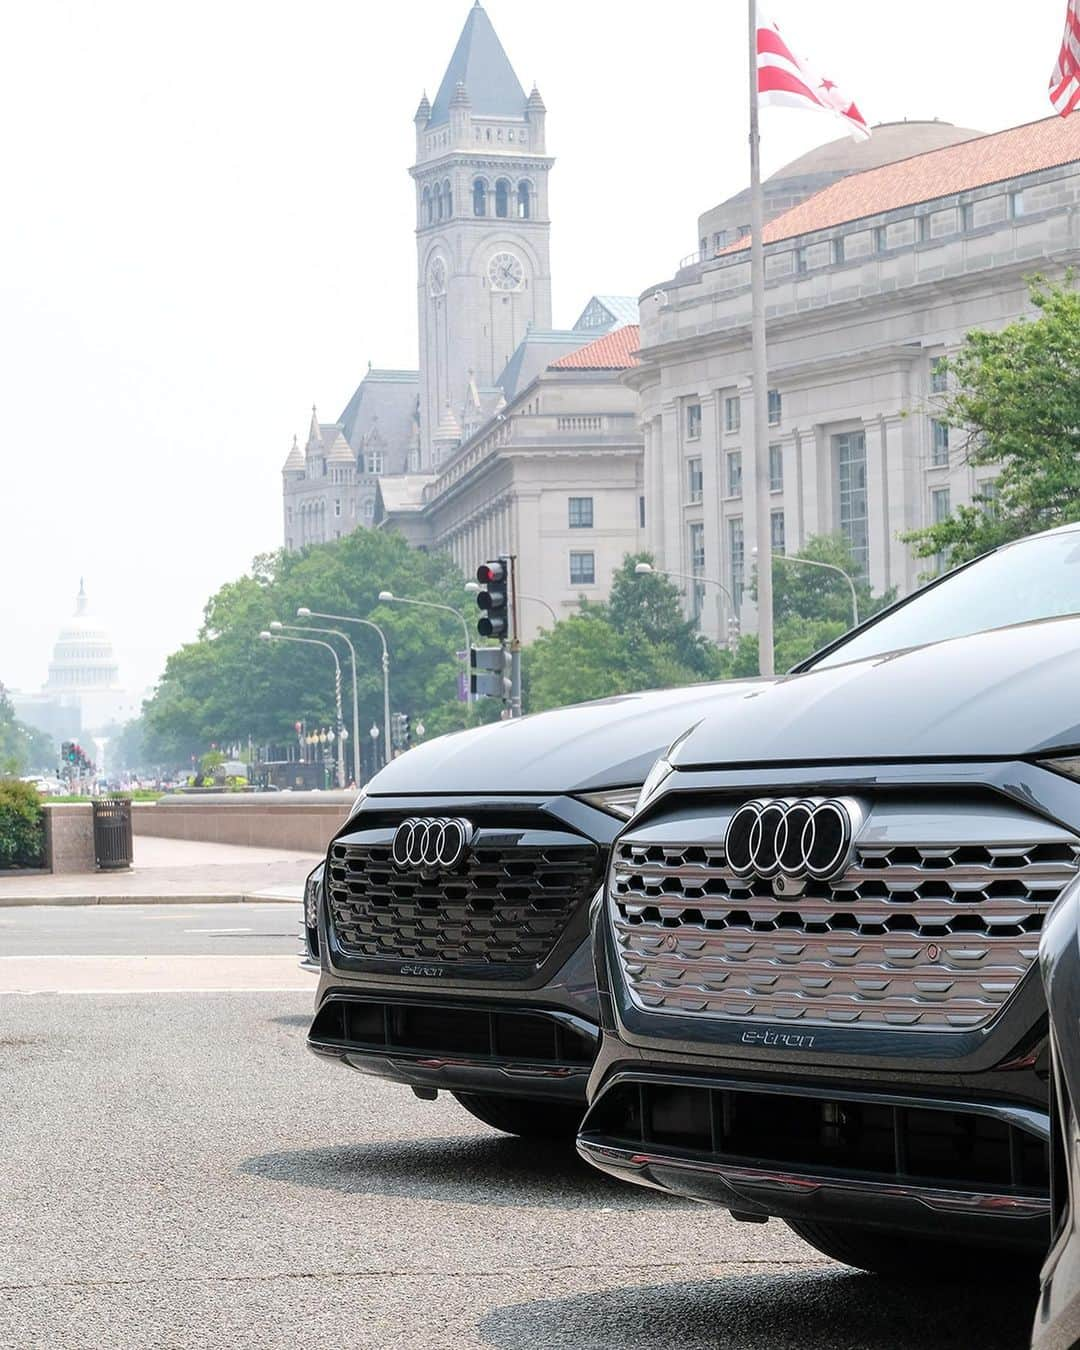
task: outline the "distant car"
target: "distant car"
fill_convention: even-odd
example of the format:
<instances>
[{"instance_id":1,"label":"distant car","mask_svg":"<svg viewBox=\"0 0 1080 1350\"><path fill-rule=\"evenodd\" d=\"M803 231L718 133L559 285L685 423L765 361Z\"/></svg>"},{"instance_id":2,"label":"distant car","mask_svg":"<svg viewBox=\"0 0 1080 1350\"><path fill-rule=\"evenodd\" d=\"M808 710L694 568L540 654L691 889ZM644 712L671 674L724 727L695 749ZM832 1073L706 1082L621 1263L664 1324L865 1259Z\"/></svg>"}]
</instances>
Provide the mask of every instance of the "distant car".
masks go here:
<instances>
[{"instance_id":1,"label":"distant car","mask_svg":"<svg viewBox=\"0 0 1080 1350\"><path fill-rule=\"evenodd\" d=\"M1044 920L1059 901L1044 950L1059 1076L1056 1157L1068 1166L1054 1192L1060 1239L1046 1307L1075 1317L1078 1254L1072 1231L1080 1063L1076 896L1080 873L1080 525L1008 545L948 575L843 638L788 677L717 705L649 773L639 812L616 839L595 944L603 1033L578 1148L595 1165L626 1180L722 1205L749 1222L779 1217L824 1254L868 1270L962 1278L988 1269L995 1250L1016 1266L1042 1258L1051 1235L1051 1124L1046 1006L1035 960Z\"/></svg>"},{"instance_id":2,"label":"distant car","mask_svg":"<svg viewBox=\"0 0 1080 1350\"><path fill-rule=\"evenodd\" d=\"M572 1137L585 1105L585 1084L596 1046L598 1011L588 940L588 911L606 868L611 841L633 810L646 770L674 735L726 701L737 701L747 686L735 682L612 698L458 733L418 746L375 776L308 883L305 944L322 971L308 1046L325 1058L411 1087L422 1098L448 1089L469 1112L499 1129L524 1135Z\"/></svg>"}]
</instances>

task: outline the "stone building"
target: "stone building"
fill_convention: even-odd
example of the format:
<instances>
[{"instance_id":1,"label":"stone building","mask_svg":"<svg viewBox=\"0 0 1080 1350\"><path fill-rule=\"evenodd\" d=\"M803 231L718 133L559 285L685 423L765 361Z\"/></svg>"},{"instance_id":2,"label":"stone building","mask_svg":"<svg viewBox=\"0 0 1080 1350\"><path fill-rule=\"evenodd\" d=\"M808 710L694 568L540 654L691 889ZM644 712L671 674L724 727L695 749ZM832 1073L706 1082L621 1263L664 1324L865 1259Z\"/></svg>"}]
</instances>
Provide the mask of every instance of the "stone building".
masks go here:
<instances>
[{"instance_id":1,"label":"stone building","mask_svg":"<svg viewBox=\"0 0 1080 1350\"><path fill-rule=\"evenodd\" d=\"M916 153L929 125L941 137L940 124L906 124L907 158L845 175L774 217L765 230L769 365L769 520L756 521L753 491L749 241L720 235L717 256L696 259L642 297L640 364L626 377L642 401L647 542L662 566L719 582L735 596L745 628L755 625L746 585L761 536L777 551L794 551L812 534L841 532L876 590L913 588L926 567L899 538L901 533L945 517L956 506L993 493L993 473L966 464L961 438L936 415L945 389L940 359L956 351L969 329L1000 327L1030 312L1026 279L1035 272L1058 278L1080 258L1080 121L1056 117L984 137L961 132L956 143ZM705 632L726 638L731 617L719 586L691 586L687 604L700 611ZM813 181L814 155L793 175ZM702 218L723 231L723 211Z\"/></svg>"}]
</instances>

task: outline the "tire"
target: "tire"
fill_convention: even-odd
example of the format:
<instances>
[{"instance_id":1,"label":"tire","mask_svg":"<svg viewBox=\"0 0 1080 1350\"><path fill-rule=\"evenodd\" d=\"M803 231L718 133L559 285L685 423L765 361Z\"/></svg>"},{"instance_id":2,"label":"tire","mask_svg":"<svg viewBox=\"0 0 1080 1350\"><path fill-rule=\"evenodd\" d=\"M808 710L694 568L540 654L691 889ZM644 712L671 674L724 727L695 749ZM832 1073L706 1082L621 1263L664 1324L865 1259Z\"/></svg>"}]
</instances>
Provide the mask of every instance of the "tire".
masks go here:
<instances>
[{"instance_id":1,"label":"tire","mask_svg":"<svg viewBox=\"0 0 1080 1350\"><path fill-rule=\"evenodd\" d=\"M527 1138L571 1141L575 1138L585 1110L571 1105L496 1095L454 1092L453 1096L472 1115L483 1122L503 1132Z\"/></svg>"},{"instance_id":2,"label":"tire","mask_svg":"<svg viewBox=\"0 0 1080 1350\"><path fill-rule=\"evenodd\" d=\"M1038 1255L1022 1249L1013 1250L920 1239L915 1235L855 1224L785 1220L789 1228L824 1255L860 1270L887 1277L944 1283L965 1283L995 1279L1027 1280L1035 1278L1039 1261Z\"/></svg>"}]
</instances>

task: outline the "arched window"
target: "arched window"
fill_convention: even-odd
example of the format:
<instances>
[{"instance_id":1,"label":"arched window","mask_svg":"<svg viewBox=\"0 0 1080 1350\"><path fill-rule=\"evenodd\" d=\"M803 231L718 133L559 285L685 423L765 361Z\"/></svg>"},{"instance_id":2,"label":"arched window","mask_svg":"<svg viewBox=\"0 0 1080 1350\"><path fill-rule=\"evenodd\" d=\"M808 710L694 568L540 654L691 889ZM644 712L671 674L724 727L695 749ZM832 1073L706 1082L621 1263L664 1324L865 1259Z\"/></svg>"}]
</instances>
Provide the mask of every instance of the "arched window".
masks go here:
<instances>
[{"instance_id":1,"label":"arched window","mask_svg":"<svg viewBox=\"0 0 1080 1350\"><path fill-rule=\"evenodd\" d=\"M445 214L447 218L451 218L453 214L453 198L451 185L449 180L445 180L443 187L443 198Z\"/></svg>"},{"instance_id":2,"label":"arched window","mask_svg":"<svg viewBox=\"0 0 1080 1350\"><path fill-rule=\"evenodd\" d=\"M473 205L474 215L478 217L487 216L487 185L484 179L479 178L474 181L473 190Z\"/></svg>"},{"instance_id":3,"label":"arched window","mask_svg":"<svg viewBox=\"0 0 1080 1350\"><path fill-rule=\"evenodd\" d=\"M431 224L433 221L433 208L430 190L425 187L422 199L422 218L426 224Z\"/></svg>"},{"instance_id":4,"label":"arched window","mask_svg":"<svg viewBox=\"0 0 1080 1350\"><path fill-rule=\"evenodd\" d=\"M509 206L511 186L507 179L499 179L496 184L495 190L496 202L496 216L500 218L507 218L509 214Z\"/></svg>"},{"instance_id":5,"label":"arched window","mask_svg":"<svg viewBox=\"0 0 1080 1350\"><path fill-rule=\"evenodd\" d=\"M441 221L443 218L443 202L441 185L436 184L434 191L435 218Z\"/></svg>"},{"instance_id":6,"label":"arched window","mask_svg":"<svg viewBox=\"0 0 1080 1350\"><path fill-rule=\"evenodd\" d=\"M531 215L532 204L531 197L531 189L528 181L521 181L518 187L518 217L522 219L529 219Z\"/></svg>"}]
</instances>

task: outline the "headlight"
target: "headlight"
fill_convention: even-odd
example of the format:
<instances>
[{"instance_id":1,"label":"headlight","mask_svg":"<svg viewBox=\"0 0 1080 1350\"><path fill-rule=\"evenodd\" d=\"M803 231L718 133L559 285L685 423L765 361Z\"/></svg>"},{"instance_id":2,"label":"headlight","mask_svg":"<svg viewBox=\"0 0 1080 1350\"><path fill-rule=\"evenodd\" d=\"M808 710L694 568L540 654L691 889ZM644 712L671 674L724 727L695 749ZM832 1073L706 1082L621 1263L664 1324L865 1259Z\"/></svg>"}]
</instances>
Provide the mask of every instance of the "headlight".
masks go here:
<instances>
[{"instance_id":1,"label":"headlight","mask_svg":"<svg viewBox=\"0 0 1080 1350\"><path fill-rule=\"evenodd\" d=\"M1063 758L1038 761L1040 766L1078 781L1080 781L1080 756L1068 756Z\"/></svg>"},{"instance_id":2,"label":"headlight","mask_svg":"<svg viewBox=\"0 0 1080 1350\"><path fill-rule=\"evenodd\" d=\"M701 723L695 723L672 742L668 749L653 765L642 786L633 814L638 814L657 794L662 785L674 770L673 758L677 749Z\"/></svg>"},{"instance_id":3,"label":"headlight","mask_svg":"<svg viewBox=\"0 0 1080 1350\"><path fill-rule=\"evenodd\" d=\"M619 788L581 795L580 799L598 808L625 820L629 820L634 813L641 789L635 785L634 787Z\"/></svg>"},{"instance_id":4,"label":"headlight","mask_svg":"<svg viewBox=\"0 0 1080 1350\"><path fill-rule=\"evenodd\" d=\"M305 922L306 927L313 930L318 928L318 914L320 898L320 890L323 873L323 866L321 863L309 876L305 884L304 900Z\"/></svg>"}]
</instances>

